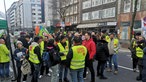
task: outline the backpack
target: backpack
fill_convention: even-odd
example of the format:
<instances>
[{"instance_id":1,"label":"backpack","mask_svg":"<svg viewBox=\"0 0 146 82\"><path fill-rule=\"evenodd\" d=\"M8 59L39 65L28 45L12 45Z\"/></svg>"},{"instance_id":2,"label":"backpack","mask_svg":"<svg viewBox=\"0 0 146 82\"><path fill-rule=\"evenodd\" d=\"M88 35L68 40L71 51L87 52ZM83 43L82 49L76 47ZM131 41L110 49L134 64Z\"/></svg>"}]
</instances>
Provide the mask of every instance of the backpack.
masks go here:
<instances>
[{"instance_id":1,"label":"backpack","mask_svg":"<svg viewBox=\"0 0 146 82\"><path fill-rule=\"evenodd\" d=\"M50 58L52 62L52 66L53 66L61 62L61 58L58 52L53 49L52 48L49 52L50 54Z\"/></svg>"}]
</instances>

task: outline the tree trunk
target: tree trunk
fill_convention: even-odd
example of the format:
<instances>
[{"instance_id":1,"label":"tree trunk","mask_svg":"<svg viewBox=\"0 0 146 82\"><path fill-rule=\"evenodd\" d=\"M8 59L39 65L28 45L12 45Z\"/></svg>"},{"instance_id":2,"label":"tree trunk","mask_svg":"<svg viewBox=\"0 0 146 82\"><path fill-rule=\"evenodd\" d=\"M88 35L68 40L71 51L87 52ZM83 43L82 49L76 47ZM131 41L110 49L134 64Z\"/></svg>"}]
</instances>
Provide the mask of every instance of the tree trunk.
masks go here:
<instances>
[{"instance_id":1,"label":"tree trunk","mask_svg":"<svg viewBox=\"0 0 146 82\"><path fill-rule=\"evenodd\" d=\"M137 11L137 4L138 0L135 0L134 9L133 15L132 16L132 20L130 33L130 42L132 39L133 31L134 23Z\"/></svg>"}]
</instances>

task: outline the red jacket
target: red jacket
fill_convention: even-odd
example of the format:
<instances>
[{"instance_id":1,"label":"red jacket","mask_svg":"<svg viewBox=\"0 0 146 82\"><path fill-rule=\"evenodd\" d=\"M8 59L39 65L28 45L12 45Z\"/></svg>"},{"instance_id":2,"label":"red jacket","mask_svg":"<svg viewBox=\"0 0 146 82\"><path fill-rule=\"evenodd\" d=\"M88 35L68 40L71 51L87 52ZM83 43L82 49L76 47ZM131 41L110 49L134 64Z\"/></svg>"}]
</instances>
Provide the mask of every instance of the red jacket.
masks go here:
<instances>
[{"instance_id":1,"label":"red jacket","mask_svg":"<svg viewBox=\"0 0 146 82\"><path fill-rule=\"evenodd\" d=\"M89 55L89 60L93 59L93 58L96 53L96 46L92 38L88 40L85 40L81 43L87 48Z\"/></svg>"}]
</instances>

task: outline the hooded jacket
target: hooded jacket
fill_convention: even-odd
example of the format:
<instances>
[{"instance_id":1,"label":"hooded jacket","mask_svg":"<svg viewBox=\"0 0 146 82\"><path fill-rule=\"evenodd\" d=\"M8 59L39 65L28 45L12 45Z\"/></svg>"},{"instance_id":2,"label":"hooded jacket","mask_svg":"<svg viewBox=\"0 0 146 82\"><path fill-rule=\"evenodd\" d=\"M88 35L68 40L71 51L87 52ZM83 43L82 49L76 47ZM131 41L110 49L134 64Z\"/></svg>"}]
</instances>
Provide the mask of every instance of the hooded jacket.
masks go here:
<instances>
[{"instance_id":1,"label":"hooded jacket","mask_svg":"<svg viewBox=\"0 0 146 82\"><path fill-rule=\"evenodd\" d=\"M96 46L92 38L88 39L90 40L85 40L81 43L87 48L89 55L89 60L92 60L93 59L95 54L96 54Z\"/></svg>"},{"instance_id":2,"label":"hooded jacket","mask_svg":"<svg viewBox=\"0 0 146 82\"><path fill-rule=\"evenodd\" d=\"M107 61L109 56L108 43L107 41L103 40L99 40L97 41L96 50L96 54L95 59L99 61Z\"/></svg>"}]
</instances>

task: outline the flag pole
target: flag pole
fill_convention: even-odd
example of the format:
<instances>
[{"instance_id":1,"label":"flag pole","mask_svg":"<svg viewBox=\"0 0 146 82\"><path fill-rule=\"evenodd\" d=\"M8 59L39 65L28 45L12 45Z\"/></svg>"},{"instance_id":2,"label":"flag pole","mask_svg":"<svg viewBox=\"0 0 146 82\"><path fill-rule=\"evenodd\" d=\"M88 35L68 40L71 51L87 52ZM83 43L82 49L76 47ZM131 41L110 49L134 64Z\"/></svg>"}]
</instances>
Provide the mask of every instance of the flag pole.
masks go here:
<instances>
[{"instance_id":1,"label":"flag pole","mask_svg":"<svg viewBox=\"0 0 146 82\"><path fill-rule=\"evenodd\" d=\"M14 77L12 81L16 81L16 77L17 78L15 65L13 56L12 53L13 55L12 51L11 42L9 33L9 29L7 21L7 17L6 6L5 0L4 1L4 6L6 19L7 32L8 36L8 41L10 45L8 46L10 51L11 59L14 73Z\"/></svg>"}]
</instances>

